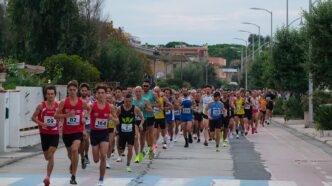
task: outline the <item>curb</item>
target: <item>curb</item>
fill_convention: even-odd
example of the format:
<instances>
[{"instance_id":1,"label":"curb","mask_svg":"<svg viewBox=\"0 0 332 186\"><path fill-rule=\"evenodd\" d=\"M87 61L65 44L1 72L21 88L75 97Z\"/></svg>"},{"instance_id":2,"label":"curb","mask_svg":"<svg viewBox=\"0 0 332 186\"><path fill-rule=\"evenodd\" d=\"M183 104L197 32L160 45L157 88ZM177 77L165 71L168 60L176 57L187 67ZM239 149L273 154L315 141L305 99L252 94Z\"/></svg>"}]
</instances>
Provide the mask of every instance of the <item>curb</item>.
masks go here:
<instances>
[{"instance_id":1,"label":"curb","mask_svg":"<svg viewBox=\"0 0 332 186\"><path fill-rule=\"evenodd\" d=\"M317 138L305 133L303 133L287 125L281 123L272 119L274 123L276 123L278 125L285 127L289 129L297 132L305 136L320 142L329 146L330 147L332 147L332 140L320 140Z\"/></svg>"},{"instance_id":2,"label":"curb","mask_svg":"<svg viewBox=\"0 0 332 186\"><path fill-rule=\"evenodd\" d=\"M37 151L39 152L34 152L30 154L23 156L19 157L15 157L9 160L4 162L5 163L0 163L0 168L2 168L6 166L22 160L36 156L43 154L43 151ZM64 145L59 145L57 149L60 149L64 147Z\"/></svg>"}]
</instances>

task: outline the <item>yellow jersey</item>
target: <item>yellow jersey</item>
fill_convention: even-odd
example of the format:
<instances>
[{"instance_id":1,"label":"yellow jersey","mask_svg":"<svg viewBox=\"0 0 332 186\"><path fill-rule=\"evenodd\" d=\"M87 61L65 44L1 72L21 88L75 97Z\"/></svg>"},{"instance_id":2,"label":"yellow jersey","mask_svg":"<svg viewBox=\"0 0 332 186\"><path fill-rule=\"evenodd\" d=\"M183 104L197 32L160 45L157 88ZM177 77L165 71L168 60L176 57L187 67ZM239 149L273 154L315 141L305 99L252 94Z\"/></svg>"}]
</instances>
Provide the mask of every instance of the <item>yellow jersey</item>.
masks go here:
<instances>
[{"instance_id":1,"label":"yellow jersey","mask_svg":"<svg viewBox=\"0 0 332 186\"><path fill-rule=\"evenodd\" d=\"M235 105L236 109L235 107L235 114L240 115L244 115L245 113L243 105L243 99L241 96L240 100L236 100Z\"/></svg>"}]
</instances>

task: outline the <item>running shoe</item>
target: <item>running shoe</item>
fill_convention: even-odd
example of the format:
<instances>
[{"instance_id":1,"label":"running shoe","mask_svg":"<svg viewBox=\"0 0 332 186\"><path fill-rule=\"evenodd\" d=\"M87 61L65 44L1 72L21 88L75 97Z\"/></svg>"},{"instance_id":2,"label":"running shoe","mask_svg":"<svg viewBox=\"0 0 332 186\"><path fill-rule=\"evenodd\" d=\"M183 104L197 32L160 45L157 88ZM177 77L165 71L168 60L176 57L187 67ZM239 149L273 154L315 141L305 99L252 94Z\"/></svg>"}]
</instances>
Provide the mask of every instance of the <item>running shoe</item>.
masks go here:
<instances>
[{"instance_id":1,"label":"running shoe","mask_svg":"<svg viewBox=\"0 0 332 186\"><path fill-rule=\"evenodd\" d=\"M104 182L100 180L98 183L98 186L104 186Z\"/></svg>"},{"instance_id":2,"label":"running shoe","mask_svg":"<svg viewBox=\"0 0 332 186\"><path fill-rule=\"evenodd\" d=\"M137 156L136 154L135 163L139 163L140 162L139 153Z\"/></svg>"},{"instance_id":3,"label":"running shoe","mask_svg":"<svg viewBox=\"0 0 332 186\"><path fill-rule=\"evenodd\" d=\"M237 133L236 138L239 139L239 135Z\"/></svg>"},{"instance_id":4,"label":"running shoe","mask_svg":"<svg viewBox=\"0 0 332 186\"><path fill-rule=\"evenodd\" d=\"M189 147L189 143L187 143L183 146L186 148L188 148Z\"/></svg>"},{"instance_id":5,"label":"running shoe","mask_svg":"<svg viewBox=\"0 0 332 186\"><path fill-rule=\"evenodd\" d=\"M90 164L90 161L87 155L85 157L85 162L86 164Z\"/></svg>"},{"instance_id":6,"label":"running shoe","mask_svg":"<svg viewBox=\"0 0 332 186\"><path fill-rule=\"evenodd\" d=\"M106 168L109 169L111 168L110 163L110 159L107 158L106 161Z\"/></svg>"},{"instance_id":7,"label":"running shoe","mask_svg":"<svg viewBox=\"0 0 332 186\"><path fill-rule=\"evenodd\" d=\"M126 170L127 168L127 172L132 172L132 168L131 170L130 166L127 166Z\"/></svg>"},{"instance_id":8,"label":"running shoe","mask_svg":"<svg viewBox=\"0 0 332 186\"><path fill-rule=\"evenodd\" d=\"M225 139L222 143L223 147L227 147L227 141Z\"/></svg>"},{"instance_id":9,"label":"running shoe","mask_svg":"<svg viewBox=\"0 0 332 186\"><path fill-rule=\"evenodd\" d=\"M177 142L177 135L175 135L174 138L174 142Z\"/></svg>"},{"instance_id":10,"label":"running shoe","mask_svg":"<svg viewBox=\"0 0 332 186\"><path fill-rule=\"evenodd\" d=\"M208 146L208 142L206 140L204 143L204 146Z\"/></svg>"},{"instance_id":11,"label":"running shoe","mask_svg":"<svg viewBox=\"0 0 332 186\"><path fill-rule=\"evenodd\" d=\"M125 153L122 153L121 156L125 157Z\"/></svg>"},{"instance_id":12,"label":"running shoe","mask_svg":"<svg viewBox=\"0 0 332 186\"><path fill-rule=\"evenodd\" d=\"M118 157L116 161L117 162L122 162L122 158L120 157Z\"/></svg>"},{"instance_id":13,"label":"running shoe","mask_svg":"<svg viewBox=\"0 0 332 186\"><path fill-rule=\"evenodd\" d=\"M45 186L49 186L50 184L50 179L47 175L44 180L43 181L43 182Z\"/></svg>"},{"instance_id":14,"label":"running shoe","mask_svg":"<svg viewBox=\"0 0 332 186\"><path fill-rule=\"evenodd\" d=\"M82 169L86 169L87 165L85 161L85 159L84 157L81 161Z\"/></svg>"},{"instance_id":15,"label":"running shoe","mask_svg":"<svg viewBox=\"0 0 332 186\"><path fill-rule=\"evenodd\" d=\"M200 143L200 139L198 137L197 142L198 143Z\"/></svg>"},{"instance_id":16,"label":"running shoe","mask_svg":"<svg viewBox=\"0 0 332 186\"><path fill-rule=\"evenodd\" d=\"M70 184L73 185L77 185L76 179L72 177L70 181Z\"/></svg>"},{"instance_id":17,"label":"running shoe","mask_svg":"<svg viewBox=\"0 0 332 186\"><path fill-rule=\"evenodd\" d=\"M149 160L152 160L154 155L153 156L153 152L150 147L149 149L148 147L148 152L147 152L149 156Z\"/></svg>"},{"instance_id":18,"label":"running shoe","mask_svg":"<svg viewBox=\"0 0 332 186\"><path fill-rule=\"evenodd\" d=\"M188 141L189 143L193 143L193 140L192 135L189 135Z\"/></svg>"},{"instance_id":19,"label":"running shoe","mask_svg":"<svg viewBox=\"0 0 332 186\"><path fill-rule=\"evenodd\" d=\"M216 152L220 152L219 147L216 147Z\"/></svg>"},{"instance_id":20,"label":"running shoe","mask_svg":"<svg viewBox=\"0 0 332 186\"><path fill-rule=\"evenodd\" d=\"M143 153L139 153L138 156L139 157L139 162L143 161L144 160L145 155L143 156ZM144 151L143 151L144 152ZM145 154L145 153L144 154Z\"/></svg>"},{"instance_id":21,"label":"running shoe","mask_svg":"<svg viewBox=\"0 0 332 186\"><path fill-rule=\"evenodd\" d=\"M164 144L163 147L163 149L167 149L167 144Z\"/></svg>"}]
</instances>

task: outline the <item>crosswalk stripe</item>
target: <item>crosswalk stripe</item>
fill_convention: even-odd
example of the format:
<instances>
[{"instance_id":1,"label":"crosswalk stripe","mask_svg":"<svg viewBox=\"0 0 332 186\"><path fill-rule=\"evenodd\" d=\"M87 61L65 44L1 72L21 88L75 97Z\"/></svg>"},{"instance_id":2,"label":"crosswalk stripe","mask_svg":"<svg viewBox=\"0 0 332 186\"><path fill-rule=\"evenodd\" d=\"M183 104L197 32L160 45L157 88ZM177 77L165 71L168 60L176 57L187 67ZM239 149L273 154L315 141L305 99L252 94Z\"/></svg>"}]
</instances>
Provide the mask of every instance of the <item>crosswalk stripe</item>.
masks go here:
<instances>
[{"instance_id":1,"label":"crosswalk stripe","mask_svg":"<svg viewBox=\"0 0 332 186\"><path fill-rule=\"evenodd\" d=\"M189 185L189 182L193 179L181 178L162 178L162 179L158 181L155 185L158 186L164 186L166 185L171 186L182 186Z\"/></svg>"},{"instance_id":2,"label":"crosswalk stripe","mask_svg":"<svg viewBox=\"0 0 332 186\"><path fill-rule=\"evenodd\" d=\"M19 181L23 179L21 178L8 178L0 177L1 183L0 181L0 186L7 186Z\"/></svg>"},{"instance_id":3,"label":"crosswalk stripe","mask_svg":"<svg viewBox=\"0 0 332 186\"><path fill-rule=\"evenodd\" d=\"M129 184L132 180L132 178L106 178L108 179L104 179L104 185L112 185L121 186L125 186Z\"/></svg>"},{"instance_id":4,"label":"crosswalk stripe","mask_svg":"<svg viewBox=\"0 0 332 186\"><path fill-rule=\"evenodd\" d=\"M323 186L332 186L332 182L322 182L323 184Z\"/></svg>"},{"instance_id":5,"label":"crosswalk stripe","mask_svg":"<svg viewBox=\"0 0 332 186\"><path fill-rule=\"evenodd\" d=\"M212 186L239 186L241 185L254 186L265 183L264 185L271 186L296 186L298 185L294 182L290 181L275 181L255 180L220 180L214 179L212 182Z\"/></svg>"},{"instance_id":6,"label":"crosswalk stripe","mask_svg":"<svg viewBox=\"0 0 332 186\"><path fill-rule=\"evenodd\" d=\"M68 185L69 181L69 178L51 178L51 185L58 185L56 186ZM45 186L43 185L45 184L41 183L37 186Z\"/></svg>"}]
</instances>

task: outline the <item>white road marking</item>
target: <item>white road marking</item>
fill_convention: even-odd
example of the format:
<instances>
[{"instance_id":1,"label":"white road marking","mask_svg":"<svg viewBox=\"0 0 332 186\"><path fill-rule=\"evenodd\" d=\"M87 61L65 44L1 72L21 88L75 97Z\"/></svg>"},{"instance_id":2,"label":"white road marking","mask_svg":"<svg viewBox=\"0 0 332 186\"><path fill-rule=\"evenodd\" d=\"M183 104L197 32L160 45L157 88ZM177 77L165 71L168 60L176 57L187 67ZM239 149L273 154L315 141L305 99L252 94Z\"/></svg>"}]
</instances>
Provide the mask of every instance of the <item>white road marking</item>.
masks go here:
<instances>
[{"instance_id":1,"label":"white road marking","mask_svg":"<svg viewBox=\"0 0 332 186\"><path fill-rule=\"evenodd\" d=\"M104 185L112 185L121 186L125 186L131 182L132 178L106 178L108 179L104 179Z\"/></svg>"},{"instance_id":2,"label":"white road marking","mask_svg":"<svg viewBox=\"0 0 332 186\"><path fill-rule=\"evenodd\" d=\"M325 176L326 179L332 179L332 177L330 176Z\"/></svg>"},{"instance_id":3,"label":"white road marking","mask_svg":"<svg viewBox=\"0 0 332 186\"><path fill-rule=\"evenodd\" d=\"M51 181L51 185L55 185L60 186L68 185L70 180L69 178L51 178L50 183ZM41 183L37 186L44 186L44 183ZM78 180L77 180L78 182L80 181Z\"/></svg>"},{"instance_id":4,"label":"white road marking","mask_svg":"<svg viewBox=\"0 0 332 186\"><path fill-rule=\"evenodd\" d=\"M10 178L0 177L1 182L0 180L0 186L7 186L19 181L23 179L24 178Z\"/></svg>"},{"instance_id":5,"label":"white road marking","mask_svg":"<svg viewBox=\"0 0 332 186\"><path fill-rule=\"evenodd\" d=\"M318 170L321 170L323 168L319 167L314 167Z\"/></svg>"},{"instance_id":6,"label":"white road marking","mask_svg":"<svg viewBox=\"0 0 332 186\"><path fill-rule=\"evenodd\" d=\"M322 182L323 184L323 186L332 186L332 182Z\"/></svg>"},{"instance_id":7,"label":"white road marking","mask_svg":"<svg viewBox=\"0 0 332 186\"><path fill-rule=\"evenodd\" d=\"M240 186L241 184L241 180L219 180L218 180L214 179L211 185L214 186ZM278 181L272 180L274 181L266 181L268 184L268 186L297 186L297 184L295 182L291 181ZM248 182L247 185L257 185L257 184L262 182L264 180L242 180L244 182Z\"/></svg>"},{"instance_id":8,"label":"white road marking","mask_svg":"<svg viewBox=\"0 0 332 186\"><path fill-rule=\"evenodd\" d=\"M241 185L241 181L239 180L218 180L214 179L212 182L211 186L239 186Z\"/></svg>"},{"instance_id":9,"label":"white road marking","mask_svg":"<svg viewBox=\"0 0 332 186\"><path fill-rule=\"evenodd\" d=\"M156 186L166 186L164 185L173 186L184 186L189 185L190 180L191 180L193 179L183 178L164 178L160 180L156 183Z\"/></svg>"},{"instance_id":10,"label":"white road marking","mask_svg":"<svg viewBox=\"0 0 332 186\"><path fill-rule=\"evenodd\" d=\"M272 186L296 186L298 185L294 182L290 181L271 181L267 182L270 183L267 185Z\"/></svg>"}]
</instances>

